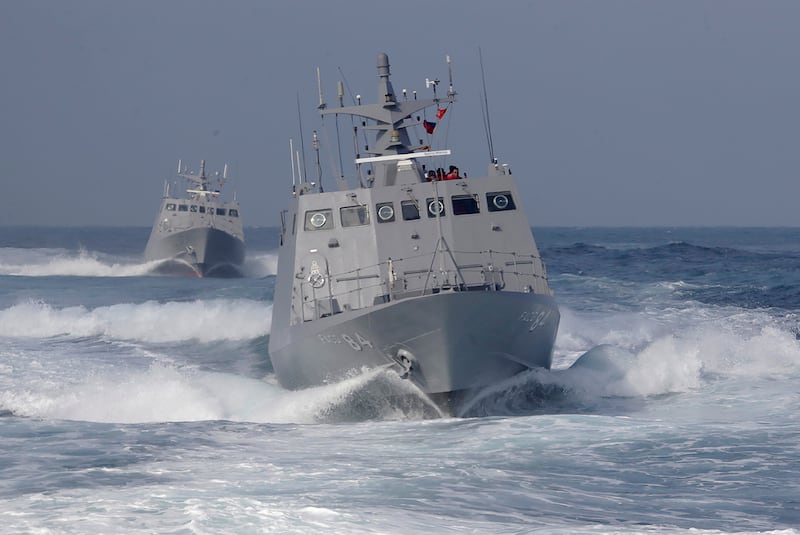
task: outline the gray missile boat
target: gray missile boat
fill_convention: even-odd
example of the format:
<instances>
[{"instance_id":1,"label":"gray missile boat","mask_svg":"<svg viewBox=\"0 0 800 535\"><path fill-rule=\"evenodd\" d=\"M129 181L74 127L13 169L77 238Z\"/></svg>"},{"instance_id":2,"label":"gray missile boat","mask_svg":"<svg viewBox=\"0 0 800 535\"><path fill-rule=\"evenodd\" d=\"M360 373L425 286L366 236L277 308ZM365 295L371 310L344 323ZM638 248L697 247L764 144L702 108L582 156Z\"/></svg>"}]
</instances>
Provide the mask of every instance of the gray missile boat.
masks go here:
<instances>
[{"instance_id":1,"label":"gray missile boat","mask_svg":"<svg viewBox=\"0 0 800 535\"><path fill-rule=\"evenodd\" d=\"M354 136L370 135L364 154L356 154L354 186L338 172L338 191L323 191L319 181L294 180L295 166L292 158L293 185L289 208L281 213L280 246L268 351L279 383L288 389L299 389L331 383L377 368L396 371L445 412L455 415L471 396L527 370L550 367L560 314L509 166L497 162L491 150L486 177L446 176L441 171L452 162L450 149L431 150L435 135L434 116L441 120L457 98L451 81L446 95L436 96L437 80L425 80L432 98L398 97L391 84L388 56L382 53L377 58L378 84L376 104L342 106L343 85L339 83L339 107L327 108L320 91L320 110L323 117L355 116ZM314 145L319 163L319 138L314 132Z\"/></svg>"},{"instance_id":2,"label":"gray missile boat","mask_svg":"<svg viewBox=\"0 0 800 535\"><path fill-rule=\"evenodd\" d=\"M245 254L244 236L239 205L235 198L228 202L222 201L220 189L227 179L227 165L221 176L217 172L212 178L205 175L205 161L201 160L199 173L194 173L178 164L178 178L188 181L187 197L175 197L170 194L170 183L165 183L164 196L145 249L145 261L159 261L154 270L159 273L187 275L201 277L240 277Z\"/></svg>"}]
</instances>

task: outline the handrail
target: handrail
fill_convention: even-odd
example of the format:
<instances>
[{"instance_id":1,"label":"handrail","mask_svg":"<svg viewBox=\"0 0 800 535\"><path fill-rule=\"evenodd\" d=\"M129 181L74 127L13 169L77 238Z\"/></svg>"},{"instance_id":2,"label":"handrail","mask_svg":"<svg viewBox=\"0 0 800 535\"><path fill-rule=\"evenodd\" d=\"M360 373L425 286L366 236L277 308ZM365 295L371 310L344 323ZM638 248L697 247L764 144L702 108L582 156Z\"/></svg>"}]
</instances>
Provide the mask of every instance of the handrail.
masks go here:
<instances>
[{"instance_id":1,"label":"handrail","mask_svg":"<svg viewBox=\"0 0 800 535\"><path fill-rule=\"evenodd\" d=\"M516 282L515 291L531 292L550 295L544 263L540 256L490 250L474 251L450 251L447 269L434 269L435 257L440 251L413 255L403 258L390 258L382 262L337 273L328 273L327 287L323 298L304 278L299 285L299 321L306 321L348 310L355 310L372 306L382 297L385 302L433 292L474 290L499 291L506 288L510 277ZM320 312L320 300L326 301L325 311ZM429 285L429 278L434 281Z\"/></svg>"}]
</instances>

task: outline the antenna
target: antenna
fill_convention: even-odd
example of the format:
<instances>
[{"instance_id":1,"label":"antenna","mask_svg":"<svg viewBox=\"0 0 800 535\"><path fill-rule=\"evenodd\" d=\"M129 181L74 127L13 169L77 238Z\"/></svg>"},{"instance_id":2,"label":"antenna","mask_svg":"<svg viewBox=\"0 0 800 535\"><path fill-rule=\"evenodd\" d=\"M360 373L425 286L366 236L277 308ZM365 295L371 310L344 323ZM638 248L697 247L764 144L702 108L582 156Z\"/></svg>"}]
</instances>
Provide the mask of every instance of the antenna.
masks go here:
<instances>
[{"instance_id":1,"label":"antenna","mask_svg":"<svg viewBox=\"0 0 800 535\"><path fill-rule=\"evenodd\" d=\"M305 161L304 140L301 113L299 93L297 95L297 102L298 120L300 132L301 145L300 149L302 156L303 167L302 168L303 172L304 173L300 174L300 162L298 159L298 172L300 175L300 181L302 184L302 175L307 175L305 168Z\"/></svg>"},{"instance_id":2,"label":"antenna","mask_svg":"<svg viewBox=\"0 0 800 535\"><path fill-rule=\"evenodd\" d=\"M322 178L322 170L320 162L319 153L319 144L318 135L316 129L313 132L313 148L316 156L316 162L318 174L318 179L319 191L320 193L324 192L321 180Z\"/></svg>"},{"instance_id":3,"label":"antenna","mask_svg":"<svg viewBox=\"0 0 800 535\"><path fill-rule=\"evenodd\" d=\"M353 125L353 134L354 152L356 156L356 159L360 158L359 148L358 141L358 132L359 134L358 126ZM362 171L360 163L356 163L356 169L358 176L359 184L362 188L365 187Z\"/></svg>"},{"instance_id":4,"label":"antenna","mask_svg":"<svg viewBox=\"0 0 800 535\"><path fill-rule=\"evenodd\" d=\"M448 96L453 96L456 94L454 90L452 71L452 65L450 56L446 54L446 62L448 67L449 83Z\"/></svg>"},{"instance_id":5,"label":"antenna","mask_svg":"<svg viewBox=\"0 0 800 535\"><path fill-rule=\"evenodd\" d=\"M226 180L227 180L228 164L224 164L223 173L223 179Z\"/></svg>"},{"instance_id":6,"label":"antenna","mask_svg":"<svg viewBox=\"0 0 800 535\"><path fill-rule=\"evenodd\" d=\"M493 143L490 122L490 116L488 106L488 99L486 89L485 75L484 71L481 48L479 46L479 59L482 77L483 93L484 100L482 106L484 113L484 124L490 156L490 162L495 164L495 159L493 147Z\"/></svg>"},{"instance_id":7,"label":"antenna","mask_svg":"<svg viewBox=\"0 0 800 535\"><path fill-rule=\"evenodd\" d=\"M321 68L317 67L317 78L318 86L319 102L318 109L325 109L326 107L323 97L321 81L320 69Z\"/></svg>"},{"instance_id":8,"label":"antenna","mask_svg":"<svg viewBox=\"0 0 800 535\"><path fill-rule=\"evenodd\" d=\"M290 137L290 158L292 174L292 193L295 194L296 192L296 175L294 157L293 141Z\"/></svg>"},{"instance_id":9,"label":"antenna","mask_svg":"<svg viewBox=\"0 0 800 535\"><path fill-rule=\"evenodd\" d=\"M300 155L299 151L296 151L295 154L297 160L298 178L298 182L302 187L303 181L303 175L301 171L300 164Z\"/></svg>"},{"instance_id":10,"label":"antenna","mask_svg":"<svg viewBox=\"0 0 800 535\"><path fill-rule=\"evenodd\" d=\"M339 175L338 179L339 189L343 190L347 189L347 183L344 176L343 162L343 158L341 144L341 140L339 128L339 115L338 112L335 116L335 126L337 142L337 149L339 161ZM344 87L343 81L339 80L337 84L337 92L339 107L343 107Z\"/></svg>"}]
</instances>

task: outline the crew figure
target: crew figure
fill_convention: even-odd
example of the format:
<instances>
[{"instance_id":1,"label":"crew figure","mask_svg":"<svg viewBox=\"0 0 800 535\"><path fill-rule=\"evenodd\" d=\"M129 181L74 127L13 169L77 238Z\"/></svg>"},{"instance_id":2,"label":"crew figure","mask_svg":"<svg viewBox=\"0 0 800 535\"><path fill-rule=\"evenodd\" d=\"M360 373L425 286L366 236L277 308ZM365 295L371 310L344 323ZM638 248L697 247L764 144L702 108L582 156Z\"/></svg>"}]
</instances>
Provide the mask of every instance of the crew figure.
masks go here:
<instances>
[{"instance_id":1,"label":"crew figure","mask_svg":"<svg viewBox=\"0 0 800 535\"><path fill-rule=\"evenodd\" d=\"M460 179L459 170L456 166L451 165L449 168L449 173L445 176L445 180L451 180Z\"/></svg>"}]
</instances>

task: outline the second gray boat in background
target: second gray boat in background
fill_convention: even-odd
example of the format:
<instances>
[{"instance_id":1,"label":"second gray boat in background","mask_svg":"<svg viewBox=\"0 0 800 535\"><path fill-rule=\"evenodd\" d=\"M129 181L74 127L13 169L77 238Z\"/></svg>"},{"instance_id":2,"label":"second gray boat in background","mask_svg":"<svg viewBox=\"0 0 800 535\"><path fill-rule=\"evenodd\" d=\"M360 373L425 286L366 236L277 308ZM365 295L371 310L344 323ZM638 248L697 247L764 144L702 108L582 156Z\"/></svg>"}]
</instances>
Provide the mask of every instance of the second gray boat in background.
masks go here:
<instances>
[{"instance_id":1,"label":"second gray boat in background","mask_svg":"<svg viewBox=\"0 0 800 535\"><path fill-rule=\"evenodd\" d=\"M186 197L171 196L169 183L165 184L164 195L145 249L145 261L158 262L154 268L157 273L195 276L200 277L241 277L245 254L244 234L239 205L235 199L226 202L221 199L221 189L227 179L227 168L211 177L206 176L204 159L197 174L178 164L178 177L189 182Z\"/></svg>"}]
</instances>

